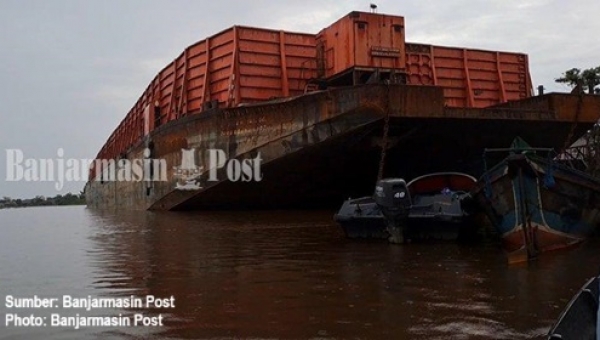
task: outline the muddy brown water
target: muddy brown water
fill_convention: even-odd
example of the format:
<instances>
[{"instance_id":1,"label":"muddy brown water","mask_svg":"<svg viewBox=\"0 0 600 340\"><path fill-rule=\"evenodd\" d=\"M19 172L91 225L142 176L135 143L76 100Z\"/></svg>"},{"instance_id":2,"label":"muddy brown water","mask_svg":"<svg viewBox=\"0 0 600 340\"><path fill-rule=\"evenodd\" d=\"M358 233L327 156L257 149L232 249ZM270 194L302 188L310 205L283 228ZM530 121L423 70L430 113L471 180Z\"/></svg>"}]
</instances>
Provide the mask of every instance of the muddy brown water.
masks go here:
<instances>
[{"instance_id":1,"label":"muddy brown water","mask_svg":"<svg viewBox=\"0 0 600 340\"><path fill-rule=\"evenodd\" d=\"M591 241L576 249L548 255L527 265L508 266L504 255L493 241L482 245L459 245L448 243L413 244L402 246L383 243L347 240L332 219L333 211L213 212L195 213L101 213L81 207L44 207L0 210L0 290L3 324L0 328L0 339L450 339L537 339L543 337L573 294L600 269L600 241ZM108 308L76 309L63 306L63 297L116 299L132 297L145 299L149 294L158 298L173 298L175 308ZM133 319L136 314L149 318L161 318L162 326L131 326L108 325L82 327L52 325L52 319L69 317ZM9 298L57 298L56 308L9 308ZM30 315L45 320L45 325L36 327L22 325ZM15 318L21 321L21 327L14 326Z\"/></svg>"}]
</instances>

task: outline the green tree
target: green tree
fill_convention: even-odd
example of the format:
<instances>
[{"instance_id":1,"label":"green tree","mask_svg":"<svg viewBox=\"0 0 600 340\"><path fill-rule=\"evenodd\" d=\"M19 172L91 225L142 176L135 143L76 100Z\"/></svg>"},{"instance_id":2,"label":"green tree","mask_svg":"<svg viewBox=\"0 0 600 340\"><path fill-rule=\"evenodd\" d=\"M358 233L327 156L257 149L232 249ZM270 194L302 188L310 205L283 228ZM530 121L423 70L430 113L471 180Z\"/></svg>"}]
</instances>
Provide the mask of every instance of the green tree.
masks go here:
<instances>
[{"instance_id":1,"label":"green tree","mask_svg":"<svg viewBox=\"0 0 600 340\"><path fill-rule=\"evenodd\" d=\"M596 94L600 93L600 89L597 89L596 86L600 85L600 66L583 70L577 68L573 68L564 72L562 77L554 79L558 83L563 83L573 87L577 87L580 83L582 87L581 89L591 94L597 93Z\"/></svg>"},{"instance_id":2,"label":"green tree","mask_svg":"<svg viewBox=\"0 0 600 340\"><path fill-rule=\"evenodd\" d=\"M46 197L39 195L34 198L30 199L12 199L8 197L0 198L0 208L21 207L37 206L60 205L85 205L85 198L82 191L78 194L68 193L64 195L58 194L53 197Z\"/></svg>"}]
</instances>

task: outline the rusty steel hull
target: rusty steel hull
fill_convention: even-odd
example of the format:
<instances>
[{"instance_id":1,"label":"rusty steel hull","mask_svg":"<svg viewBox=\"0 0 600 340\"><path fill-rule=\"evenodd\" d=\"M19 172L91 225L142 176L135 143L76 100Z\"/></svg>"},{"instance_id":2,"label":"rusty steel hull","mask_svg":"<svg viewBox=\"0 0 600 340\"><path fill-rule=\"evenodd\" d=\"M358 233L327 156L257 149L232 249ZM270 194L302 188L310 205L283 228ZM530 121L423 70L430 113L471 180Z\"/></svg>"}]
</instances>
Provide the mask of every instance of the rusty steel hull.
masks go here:
<instances>
[{"instance_id":1,"label":"rusty steel hull","mask_svg":"<svg viewBox=\"0 0 600 340\"><path fill-rule=\"evenodd\" d=\"M312 34L252 27L234 26L188 46L153 78L98 152L96 159L116 159L122 157L155 130L164 125L191 115L204 114L216 108L227 109L268 101L277 98L288 98L328 88L383 82L398 84L440 86L445 96L441 102L450 107L473 107L480 108L530 97L532 90L527 54L406 43L404 18L400 16L353 11L317 34Z\"/></svg>"},{"instance_id":2,"label":"rusty steel hull","mask_svg":"<svg viewBox=\"0 0 600 340\"><path fill-rule=\"evenodd\" d=\"M86 184L86 199L90 207L101 208L173 210L183 209L286 208L336 207L345 199L370 193L375 182L380 158L384 116L390 114L389 145L385 166L385 175L411 178L426 173L438 171L459 171L477 175L482 171L481 154L484 147L503 147L518 135L536 144L561 147L568 135L577 135L589 128L598 118L600 98L585 98L577 115L574 111L578 98L573 95L549 94L520 106L479 109L457 109L445 107L442 89L438 87L398 85L365 85L317 92L289 99L233 109L217 109L198 115L191 115L161 126L122 156L128 159L142 158L145 147L153 145L154 158L166 160L168 173L166 182L113 181L102 183L95 178ZM207 163L207 149L222 149L230 158L245 159L261 155L263 179L259 182L229 182L223 168L217 172L218 182L207 181L207 172L200 176L203 189L196 191L175 190L177 180L170 169L181 164L182 149L196 149L196 157L201 164Z\"/></svg>"}]
</instances>

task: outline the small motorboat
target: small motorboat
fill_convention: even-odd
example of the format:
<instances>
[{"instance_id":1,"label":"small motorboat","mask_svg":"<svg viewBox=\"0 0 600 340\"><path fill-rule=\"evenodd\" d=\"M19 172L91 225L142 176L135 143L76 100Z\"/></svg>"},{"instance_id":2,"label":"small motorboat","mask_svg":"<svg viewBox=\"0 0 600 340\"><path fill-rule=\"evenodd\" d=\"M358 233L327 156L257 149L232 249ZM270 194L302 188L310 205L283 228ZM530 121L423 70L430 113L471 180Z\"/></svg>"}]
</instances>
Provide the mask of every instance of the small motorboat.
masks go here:
<instances>
[{"instance_id":1,"label":"small motorboat","mask_svg":"<svg viewBox=\"0 0 600 340\"><path fill-rule=\"evenodd\" d=\"M598 314L600 291L600 279L596 277L589 280L572 299L561 314L556 322L548 333L548 340L556 340L560 339L565 340L593 340L600 339L600 321L598 318Z\"/></svg>"},{"instance_id":2,"label":"small motorboat","mask_svg":"<svg viewBox=\"0 0 600 340\"><path fill-rule=\"evenodd\" d=\"M444 239L457 239L466 226L472 227L469 217L472 213L471 206L470 191L475 187L476 179L470 175L456 172L439 172L418 177L406 183L404 179L398 178L385 179L378 181L373 196L346 200L334 218L342 227L347 237L352 238L375 238L388 239L394 243L402 243L408 239L421 239L425 238Z\"/></svg>"}]
</instances>

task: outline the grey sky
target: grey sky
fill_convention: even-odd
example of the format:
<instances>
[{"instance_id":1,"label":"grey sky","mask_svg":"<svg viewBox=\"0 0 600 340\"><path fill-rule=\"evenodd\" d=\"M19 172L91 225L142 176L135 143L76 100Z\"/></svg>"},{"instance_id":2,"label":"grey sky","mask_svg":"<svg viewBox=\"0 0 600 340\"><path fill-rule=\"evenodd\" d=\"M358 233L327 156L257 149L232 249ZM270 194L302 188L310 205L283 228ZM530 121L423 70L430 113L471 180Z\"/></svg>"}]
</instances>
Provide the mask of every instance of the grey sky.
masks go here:
<instances>
[{"instance_id":1,"label":"grey sky","mask_svg":"<svg viewBox=\"0 0 600 340\"><path fill-rule=\"evenodd\" d=\"M368 11L370 1L331 1L327 0L279 1L242 1L222 0L218 1L96 0L85 1L75 0L0 0L0 196L31 197L40 194L49 196L57 194L53 183L6 182L6 149L18 148L23 150L26 158L54 158L59 147L65 149L65 158L93 158L107 138L158 71L191 44L235 24L315 33L352 10ZM477 1L457 0L435 1L404 1L378 0L379 12L405 16L407 41L443 45L523 52L528 53L534 86L542 84L549 90L566 91L566 87L554 83L553 79L570 67L586 68L600 65L600 46L598 42L600 2L596 0L564 1L522 0L499 0ZM66 183L62 192L77 192L84 187L82 183Z\"/></svg>"}]
</instances>

